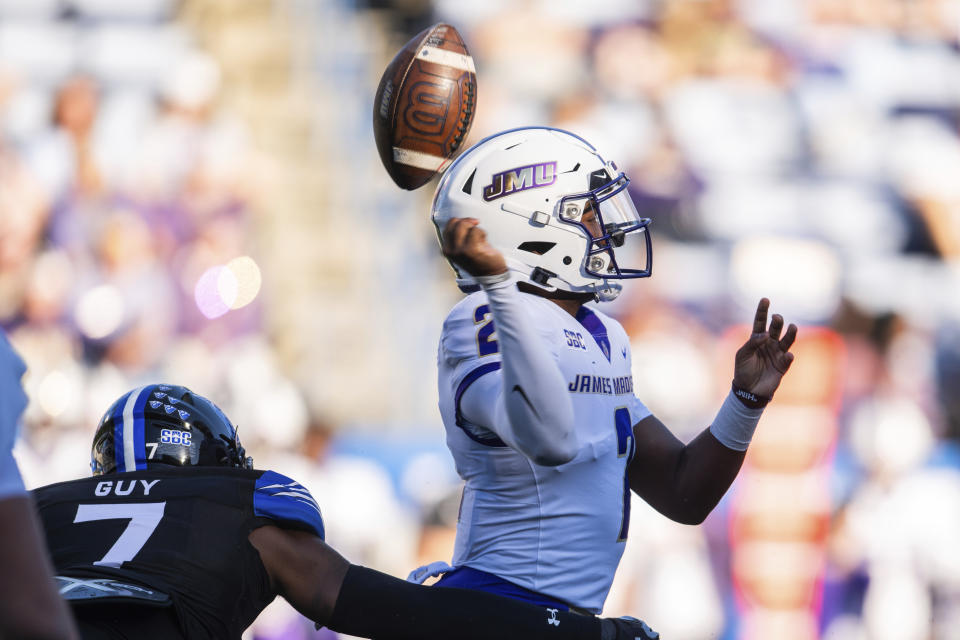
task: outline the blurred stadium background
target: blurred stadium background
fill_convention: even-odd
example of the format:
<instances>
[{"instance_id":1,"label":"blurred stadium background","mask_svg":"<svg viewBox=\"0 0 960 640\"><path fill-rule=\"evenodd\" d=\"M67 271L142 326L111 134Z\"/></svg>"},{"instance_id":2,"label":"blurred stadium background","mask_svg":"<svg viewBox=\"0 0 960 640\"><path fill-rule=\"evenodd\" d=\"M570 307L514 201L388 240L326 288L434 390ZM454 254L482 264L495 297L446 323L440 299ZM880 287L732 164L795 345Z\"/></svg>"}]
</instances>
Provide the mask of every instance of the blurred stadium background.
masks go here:
<instances>
[{"instance_id":1,"label":"blurred stadium background","mask_svg":"<svg viewBox=\"0 0 960 640\"><path fill-rule=\"evenodd\" d=\"M103 409L127 388L149 380L188 384L224 406L260 467L275 467L308 485L323 507L331 543L351 559L401 575L424 561L449 558L459 490L435 405L435 342L442 318L458 296L427 219L432 186L410 194L394 187L378 163L371 131L371 100L380 74L394 52L416 32L441 19L461 29L479 66L479 108L471 139L525 124L550 124L579 132L629 171L637 205L654 219L654 278L632 284L612 308L634 337L637 394L685 439L710 422L731 378L732 356L760 295L801 328L797 364L764 419L741 478L702 528L675 526L636 501L631 538L605 613L639 615L670 640L944 640L960 638L960 5L957 0L484 0L0 0L0 321L31 366L25 381L31 401L17 455L31 487L86 474L90 436ZM265 639L331 638L277 603L246 636Z\"/></svg>"}]
</instances>

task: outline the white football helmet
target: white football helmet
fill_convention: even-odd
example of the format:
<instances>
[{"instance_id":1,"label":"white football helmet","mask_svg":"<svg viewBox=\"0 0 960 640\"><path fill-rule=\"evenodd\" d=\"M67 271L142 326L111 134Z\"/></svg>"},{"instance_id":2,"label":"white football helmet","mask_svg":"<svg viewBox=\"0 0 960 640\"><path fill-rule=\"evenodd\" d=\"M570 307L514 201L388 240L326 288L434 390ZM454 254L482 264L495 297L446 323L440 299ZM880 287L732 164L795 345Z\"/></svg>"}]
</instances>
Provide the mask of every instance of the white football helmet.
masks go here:
<instances>
[{"instance_id":1,"label":"white football helmet","mask_svg":"<svg viewBox=\"0 0 960 640\"><path fill-rule=\"evenodd\" d=\"M652 253L647 218L640 217L626 189L630 179L611 162L606 162L588 142L570 132L546 127L531 127L510 130L488 137L464 152L446 171L435 194L431 215L439 236L450 218L476 218L491 244L503 253L509 269L520 279L544 290L593 294L598 301L614 300L623 288L619 280L650 276ZM459 286L466 292L479 288L471 276L453 264ZM642 268L623 268L620 262L623 258L646 265Z\"/></svg>"}]
</instances>

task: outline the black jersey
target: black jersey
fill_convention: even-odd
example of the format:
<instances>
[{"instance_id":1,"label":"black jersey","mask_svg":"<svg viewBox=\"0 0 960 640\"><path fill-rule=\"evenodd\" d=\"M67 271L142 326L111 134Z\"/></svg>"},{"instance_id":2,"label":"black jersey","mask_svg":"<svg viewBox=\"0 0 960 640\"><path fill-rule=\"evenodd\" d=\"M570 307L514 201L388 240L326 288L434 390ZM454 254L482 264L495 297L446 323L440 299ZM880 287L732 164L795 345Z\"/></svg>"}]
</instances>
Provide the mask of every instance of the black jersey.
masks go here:
<instances>
[{"instance_id":1,"label":"black jersey","mask_svg":"<svg viewBox=\"0 0 960 640\"><path fill-rule=\"evenodd\" d=\"M275 472L217 467L191 467L109 474L50 485L33 491L57 575L83 579L102 578L121 580L168 594L185 638L240 638L242 632L275 596L257 550L248 542L249 533L260 526L271 525L302 530L325 536L320 510L308 490L292 480Z\"/></svg>"}]
</instances>

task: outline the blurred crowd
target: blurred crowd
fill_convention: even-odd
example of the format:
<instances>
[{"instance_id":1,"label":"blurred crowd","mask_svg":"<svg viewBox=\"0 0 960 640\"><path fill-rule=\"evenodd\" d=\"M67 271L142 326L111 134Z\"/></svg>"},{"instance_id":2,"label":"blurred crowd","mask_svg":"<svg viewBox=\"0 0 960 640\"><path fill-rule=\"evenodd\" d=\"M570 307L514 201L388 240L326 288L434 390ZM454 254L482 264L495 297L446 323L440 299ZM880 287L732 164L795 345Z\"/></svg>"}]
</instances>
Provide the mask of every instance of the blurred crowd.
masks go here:
<instances>
[{"instance_id":1,"label":"blurred crowd","mask_svg":"<svg viewBox=\"0 0 960 640\"><path fill-rule=\"evenodd\" d=\"M955 0L499 0L315 0L139 0L0 0L0 322L31 367L25 382L32 401L17 454L31 486L85 475L89 440L101 412L127 388L165 379L190 386L224 406L260 467L275 467L309 487L323 507L332 544L350 558L400 575L424 562L449 558L459 492L435 408L434 361L441 317L458 296L426 217L431 188L411 194L396 190L379 165L370 130L370 102L380 74L395 51L415 33L441 19L461 30L478 66L479 103L470 141L506 128L543 123L580 133L627 171L638 208L653 220L654 276L630 285L610 308L633 336L636 392L681 438L688 439L710 422L731 377L731 358L760 295L800 328L797 363L764 419L740 480L702 528L675 526L636 501L630 541L605 614L638 614L669 639L942 640L960 638L960 117L960 3ZM266 639L324 637L282 605L269 609L248 636ZM287 101L256 111L249 96L282 94ZM295 258L310 253L310 270Z\"/></svg>"},{"instance_id":2,"label":"blurred crowd","mask_svg":"<svg viewBox=\"0 0 960 640\"><path fill-rule=\"evenodd\" d=\"M257 336L262 324L257 295L260 284L259 268L249 254L255 239L244 181L245 134L242 125L220 114L213 105L220 85L218 65L157 15L166 3L143 3L139 10L115 17L109 3L77 3L69 19L45 22L34 16L0 21L0 249L0 321L31 365L27 386L33 402L28 417L31 437L40 449L59 448L61 429L94 424L108 399L139 380L172 377L172 371L185 371L203 387L210 386L201 370L221 346ZM146 48L128 52L129 43L140 37Z\"/></svg>"}]
</instances>

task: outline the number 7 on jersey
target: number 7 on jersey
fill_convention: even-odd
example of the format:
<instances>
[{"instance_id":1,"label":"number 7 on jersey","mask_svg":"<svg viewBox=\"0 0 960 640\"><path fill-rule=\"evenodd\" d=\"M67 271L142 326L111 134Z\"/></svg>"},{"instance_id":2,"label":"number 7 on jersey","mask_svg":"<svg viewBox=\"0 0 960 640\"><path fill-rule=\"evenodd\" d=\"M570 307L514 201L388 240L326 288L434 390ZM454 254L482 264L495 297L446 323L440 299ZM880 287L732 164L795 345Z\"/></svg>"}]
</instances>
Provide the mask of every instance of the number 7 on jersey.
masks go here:
<instances>
[{"instance_id":1,"label":"number 7 on jersey","mask_svg":"<svg viewBox=\"0 0 960 640\"><path fill-rule=\"evenodd\" d=\"M131 561L142 548L153 533L164 515L166 501L157 503L124 503L80 504L73 523L79 523L100 520L125 519L131 520L113 545L101 559L92 564L119 568L124 562Z\"/></svg>"}]
</instances>

